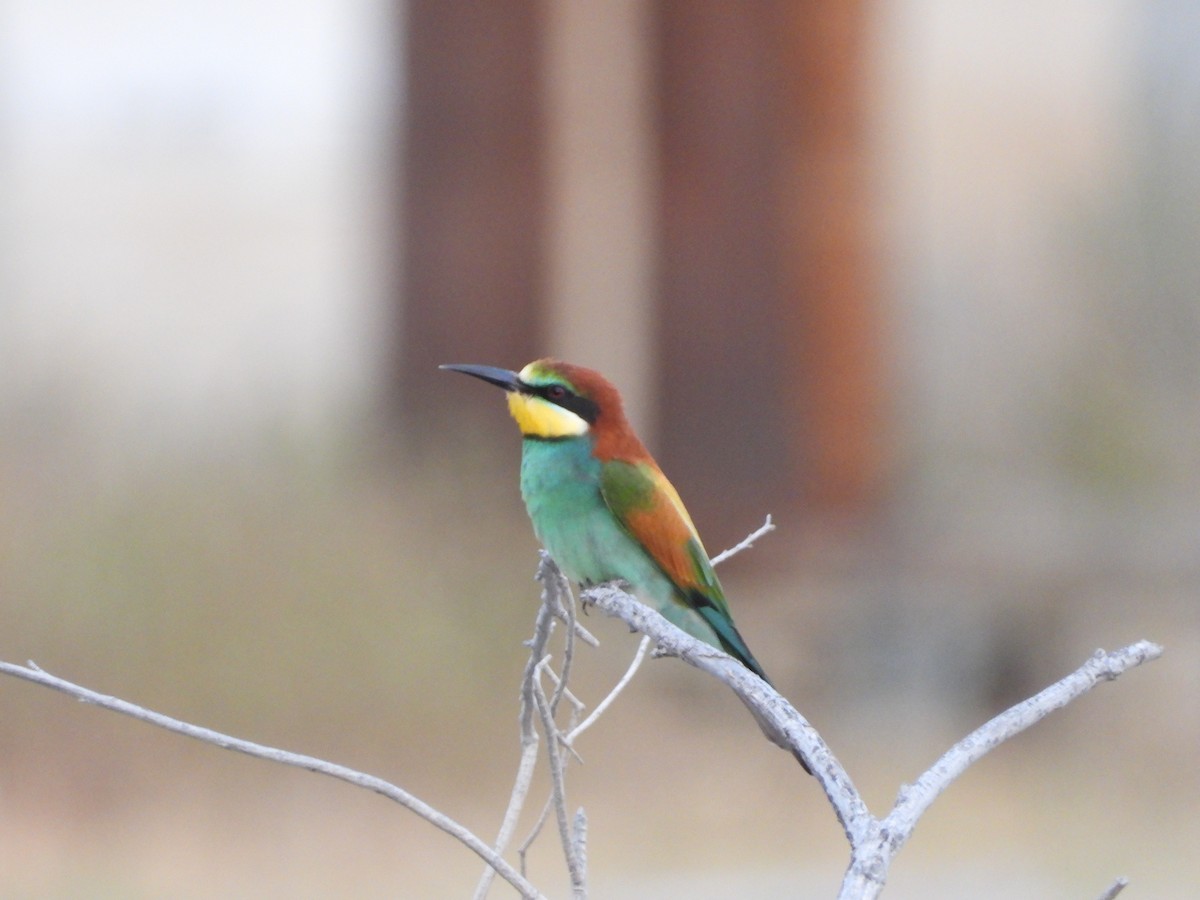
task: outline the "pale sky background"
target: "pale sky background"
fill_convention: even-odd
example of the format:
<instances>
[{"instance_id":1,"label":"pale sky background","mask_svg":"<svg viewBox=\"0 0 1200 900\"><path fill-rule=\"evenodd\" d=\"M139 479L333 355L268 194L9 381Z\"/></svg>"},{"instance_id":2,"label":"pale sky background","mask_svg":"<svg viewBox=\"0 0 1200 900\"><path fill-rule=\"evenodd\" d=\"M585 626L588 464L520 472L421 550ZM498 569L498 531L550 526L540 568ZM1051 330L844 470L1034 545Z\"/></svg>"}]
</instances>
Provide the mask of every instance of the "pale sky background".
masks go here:
<instances>
[{"instance_id":1,"label":"pale sky background","mask_svg":"<svg viewBox=\"0 0 1200 900\"><path fill-rule=\"evenodd\" d=\"M5 420L26 429L81 430L117 455L128 440L186 440L197 431L254 429L262 417L318 426L364 396L377 375L379 306L383 298L384 166L399 105L394 97L401 70L387 58L398 44L389 7L369 1L103 3L5 0L0 31L0 188L4 195L0 255L0 398Z\"/></svg>"}]
</instances>

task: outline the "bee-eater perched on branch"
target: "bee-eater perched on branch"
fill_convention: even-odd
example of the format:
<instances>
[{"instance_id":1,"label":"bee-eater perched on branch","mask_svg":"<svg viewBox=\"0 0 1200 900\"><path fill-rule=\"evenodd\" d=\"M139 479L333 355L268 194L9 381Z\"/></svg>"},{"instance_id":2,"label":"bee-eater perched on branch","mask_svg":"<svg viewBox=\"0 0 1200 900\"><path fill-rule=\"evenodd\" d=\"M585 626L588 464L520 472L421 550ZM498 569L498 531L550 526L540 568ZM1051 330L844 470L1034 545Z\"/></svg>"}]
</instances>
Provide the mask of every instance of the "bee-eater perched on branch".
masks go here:
<instances>
[{"instance_id":1,"label":"bee-eater perched on branch","mask_svg":"<svg viewBox=\"0 0 1200 900\"><path fill-rule=\"evenodd\" d=\"M596 371L550 359L535 360L519 372L481 365L444 365L440 368L472 375L506 390L509 410L523 434L521 492L538 539L568 577L583 586L621 579L643 600L684 631L728 653L766 681L766 676L735 626L722 589L690 517L676 491L627 422L617 389Z\"/></svg>"}]
</instances>

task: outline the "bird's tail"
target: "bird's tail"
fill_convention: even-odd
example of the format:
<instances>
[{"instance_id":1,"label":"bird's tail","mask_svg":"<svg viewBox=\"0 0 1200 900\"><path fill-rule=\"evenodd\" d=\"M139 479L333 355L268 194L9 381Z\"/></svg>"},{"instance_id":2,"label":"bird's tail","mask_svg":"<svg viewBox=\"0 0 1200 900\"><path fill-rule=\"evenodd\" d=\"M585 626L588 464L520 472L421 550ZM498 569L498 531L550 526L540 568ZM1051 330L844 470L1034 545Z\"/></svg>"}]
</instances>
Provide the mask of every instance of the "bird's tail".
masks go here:
<instances>
[{"instance_id":1,"label":"bird's tail","mask_svg":"<svg viewBox=\"0 0 1200 900\"><path fill-rule=\"evenodd\" d=\"M771 681L751 652L730 617L712 605L704 597L702 603L693 598L693 604L696 611L712 629L719 641L722 649L741 663L770 685Z\"/></svg>"}]
</instances>

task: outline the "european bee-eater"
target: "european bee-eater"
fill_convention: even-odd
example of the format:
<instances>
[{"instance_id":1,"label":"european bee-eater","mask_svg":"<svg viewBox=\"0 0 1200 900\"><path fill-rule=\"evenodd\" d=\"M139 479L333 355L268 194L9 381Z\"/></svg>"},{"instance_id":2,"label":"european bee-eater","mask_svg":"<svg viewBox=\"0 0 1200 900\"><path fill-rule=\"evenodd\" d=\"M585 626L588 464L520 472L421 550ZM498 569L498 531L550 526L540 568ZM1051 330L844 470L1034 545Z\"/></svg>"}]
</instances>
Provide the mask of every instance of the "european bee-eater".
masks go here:
<instances>
[{"instance_id":1,"label":"european bee-eater","mask_svg":"<svg viewBox=\"0 0 1200 900\"><path fill-rule=\"evenodd\" d=\"M517 372L481 365L444 365L440 368L469 374L506 390L509 410L524 437L519 486L537 537L568 578L584 586L620 579L628 583L638 596L684 631L731 655L764 680L766 676L734 625L725 596L696 530L678 494L626 420L618 390L594 370L550 359L539 359Z\"/></svg>"}]
</instances>

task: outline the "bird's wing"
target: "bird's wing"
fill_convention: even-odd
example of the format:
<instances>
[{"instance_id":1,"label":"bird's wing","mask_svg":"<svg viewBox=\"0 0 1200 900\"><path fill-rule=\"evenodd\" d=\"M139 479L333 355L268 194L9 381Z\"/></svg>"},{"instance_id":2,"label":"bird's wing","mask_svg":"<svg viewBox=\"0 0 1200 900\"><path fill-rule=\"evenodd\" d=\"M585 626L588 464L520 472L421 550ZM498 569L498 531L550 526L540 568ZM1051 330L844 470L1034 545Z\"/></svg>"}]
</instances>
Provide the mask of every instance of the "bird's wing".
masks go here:
<instances>
[{"instance_id":1,"label":"bird's wing","mask_svg":"<svg viewBox=\"0 0 1200 900\"><path fill-rule=\"evenodd\" d=\"M602 464L601 491L604 501L625 530L647 553L667 577L684 594L696 591L712 595L711 601L723 608L725 604L723 594L691 520L674 488L654 465L642 462L609 461Z\"/></svg>"},{"instance_id":2,"label":"bird's wing","mask_svg":"<svg viewBox=\"0 0 1200 900\"><path fill-rule=\"evenodd\" d=\"M714 631L724 649L765 680L766 676L734 625L724 594L693 524L676 490L654 464L646 462L607 461L601 466L601 495L618 521L676 587L680 601L702 618Z\"/></svg>"},{"instance_id":3,"label":"bird's wing","mask_svg":"<svg viewBox=\"0 0 1200 900\"><path fill-rule=\"evenodd\" d=\"M604 500L621 525L644 550L677 589L679 600L703 619L717 635L723 649L765 680L766 676L734 625L724 594L694 526L675 489L655 465L644 462L609 461L602 464L601 491Z\"/></svg>"}]
</instances>

